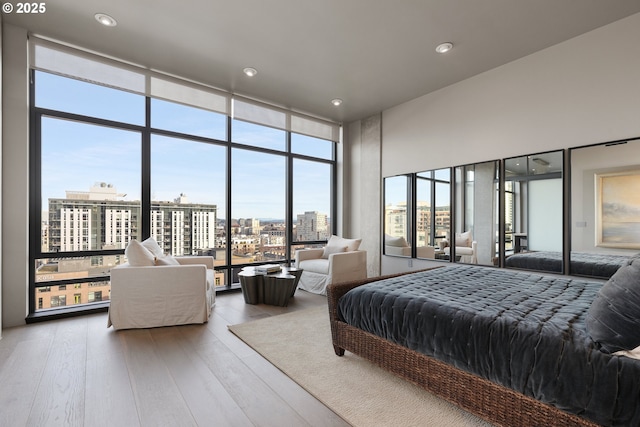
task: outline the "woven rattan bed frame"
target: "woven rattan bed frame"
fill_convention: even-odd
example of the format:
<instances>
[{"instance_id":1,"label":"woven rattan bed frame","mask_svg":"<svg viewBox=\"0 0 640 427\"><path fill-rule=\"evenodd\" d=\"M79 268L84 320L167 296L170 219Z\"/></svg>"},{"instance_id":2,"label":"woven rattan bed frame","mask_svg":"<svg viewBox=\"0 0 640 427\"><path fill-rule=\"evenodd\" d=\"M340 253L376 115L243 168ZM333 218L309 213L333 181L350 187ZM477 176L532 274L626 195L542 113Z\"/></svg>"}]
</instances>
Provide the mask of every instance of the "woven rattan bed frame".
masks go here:
<instances>
[{"instance_id":1,"label":"woven rattan bed frame","mask_svg":"<svg viewBox=\"0 0 640 427\"><path fill-rule=\"evenodd\" d=\"M385 369L429 391L494 424L507 427L554 426L560 427L575 426L597 426L591 422L575 415L570 414L517 392L464 371L425 355L401 346L349 325L339 319L337 305L339 298L352 288L383 278L398 276L393 275L340 284L332 284L328 286L327 291L332 338L335 352L338 356L344 355L345 350L367 359Z\"/></svg>"}]
</instances>

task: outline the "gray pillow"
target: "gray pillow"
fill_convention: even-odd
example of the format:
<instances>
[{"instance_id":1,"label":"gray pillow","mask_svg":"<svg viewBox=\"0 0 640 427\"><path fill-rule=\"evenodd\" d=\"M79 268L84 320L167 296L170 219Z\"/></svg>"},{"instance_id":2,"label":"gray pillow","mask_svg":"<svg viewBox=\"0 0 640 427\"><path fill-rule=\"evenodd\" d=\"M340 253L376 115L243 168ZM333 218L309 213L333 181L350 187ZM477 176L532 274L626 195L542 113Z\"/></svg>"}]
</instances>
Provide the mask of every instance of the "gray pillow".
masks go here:
<instances>
[{"instance_id":1,"label":"gray pillow","mask_svg":"<svg viewBox=\"0 0 640 427\"><path fill-rule=\"evenodd\" d=\"M598 293L587 313L586 322L587 331L590 336L599 346L603 352L610 353L622 350L630 350L640 346L640 258L633 258L619 269L605 284Z\"/></svg>"}]
</instances>

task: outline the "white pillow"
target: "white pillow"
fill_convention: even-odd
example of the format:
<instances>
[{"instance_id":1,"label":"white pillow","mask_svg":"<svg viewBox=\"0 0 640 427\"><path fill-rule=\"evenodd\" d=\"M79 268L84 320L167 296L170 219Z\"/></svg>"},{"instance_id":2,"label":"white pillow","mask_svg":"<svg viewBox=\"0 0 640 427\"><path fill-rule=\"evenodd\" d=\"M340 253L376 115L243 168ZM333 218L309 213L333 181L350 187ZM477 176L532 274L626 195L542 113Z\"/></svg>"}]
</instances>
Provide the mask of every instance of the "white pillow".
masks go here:
<instances>
[{"instance_id":1,"label":"white pillow","mask_svg":"<svg viewBox=\"0 0 640 427\"><path fill-rule=\"evenodd\" d=\"M362 239L347 239L334 235L332 235L327 244L327 246L342 247L347 246L347 252L356 251L359 247Z\"/></svg>"},{"instance_id":2,"label":"white pillow","mask_svg":"<svg viewBox=\"0 0 640 427\"><path fill-rule=\"evenodd\" d=\"M134 239L130 241L125 250L125 255L130 266L155 266L155 257L148 249L144 247L141 243Z\"/></svg>"},{"instance_id":3,"label":"white pillow","mask_svg":"<svg viewBox=\"0 0 640 427\"><path fill-rule=\"evenodd\" d=\"M455 236L455 246L471 247L472 239L471 233L472 232L469 231L462 233L456 233Z\"/></svg>"},{"instance_id":4,"label":"white pillow","mask_svg":"<svg viewBox=\"0 0 640 427\"><path fill-rule=\"evenodd\" d=\"M637 347L631 350L622 350L612 353L613 355L622 356L628 357L640 360L640 346Z\"/></svg>"},{"instance_id":5,"label":"white pillow","mask_svg":"<svg viewBox=\"0 0 640 427\"><path fill-rule=\"evenodd\" d=\"M384 244L388 246L399 247L409 247L409 246L405 238L401 236L402 237L396 237L389 235L385 234L385 239Z\"/></svg>"},{"instance_id":6,"label":"white pillow","mask_svg":"<svg viewBox=\"0 0 640 427\"><path fill-rule=\"evenodd\" d=\"M151 237L148 238L140 243L156 257L162 257L164 254L162 249L156 241Z\"/></svg>"},{"instance_id":7,"label":"white pillow","mask_svg":"<svg viewBox=\"0 0 640 427\"><path fill-rule=\"evenodd\" d=\"M163 255L165 256L156 257L155 261L155 265L159 266L164 265L180 265L180 264L173 256L167 255Z\"/></svg>"},{"instance_id":8,"label":"white pillow","mask_svg":"<svg viewBox=\"0 0 640 427\"><path fill-rule=\"evenodd\" d=\"M323 253L322 258L327 259L329 258L329 255L336 253L346 252L347 250L347 246L341 246L343 247L337 246L325 246Z\"/></svg>"}]
</instances>

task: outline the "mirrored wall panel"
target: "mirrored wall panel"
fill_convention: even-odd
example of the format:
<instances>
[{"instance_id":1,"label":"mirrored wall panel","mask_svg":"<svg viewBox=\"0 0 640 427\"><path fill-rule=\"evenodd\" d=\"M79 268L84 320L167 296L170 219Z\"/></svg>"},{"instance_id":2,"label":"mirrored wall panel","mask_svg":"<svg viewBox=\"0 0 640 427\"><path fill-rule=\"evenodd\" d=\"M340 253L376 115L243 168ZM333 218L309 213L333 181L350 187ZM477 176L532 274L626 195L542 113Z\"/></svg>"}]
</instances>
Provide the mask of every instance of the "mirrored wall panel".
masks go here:
<instances>
[{"instance_id":1,"label":"mirrored wall panel","mask_svg":"<svg viewBox=\"0 0 640 427\"><path fill-rule=\"evenodd\" d=\"M441 169L416 173L416 258L449 260L449 255L444 251L445 243L451 225L451 168Z\"/></svg>"},{"instance_id":2,"label":"mirrored wall panel","mask_svg":"<svg viewBox=\"0 0 640 427\"><path fill-rule=\"evenodd\" d=\"M563 273L563 174L564 150L556 151L504 159L505 191L504 217L505 267Z\"/></svg>"},{"instance_id":3,"label":"mirrored wall panel","mask_svg":"<svg viewBox=\"0 0 640 427\"><path fill-rule=\"evenodd\" d=\"M629 257L638 254L640 248L640 139L634 139L572 149L569 151L571 170L571 248L569 270L570 274L606 278L610 277Z\"/></svg>"},{"instance_id":4,"label":"mirrored wall panel","mask_svg":"<svg viewBox=\"0 0 640 427\"><path fill-rule=\"evenodd\" d=\"M383 253L386 255L412 257L412 250L410 244L411 240L410 213L409 209L411 197L411 175L400 175L391 177L384 178L384 246Z\"/></svg>"},{"instance_id":5,"label":"mirrored wall panel","mask_svg":"<svg viewBox=\"0 0 640 427\"><path fill-rule=\"evenodd\" d=\"M453 238L447 237L447 246L444 250L447 254L452 253L455 262L486 265L497 265L498 232L499 180L500 164L497 160L461 166L454 168L455 202L455 210L454 233Z\"/></svg>"}]
</instances>

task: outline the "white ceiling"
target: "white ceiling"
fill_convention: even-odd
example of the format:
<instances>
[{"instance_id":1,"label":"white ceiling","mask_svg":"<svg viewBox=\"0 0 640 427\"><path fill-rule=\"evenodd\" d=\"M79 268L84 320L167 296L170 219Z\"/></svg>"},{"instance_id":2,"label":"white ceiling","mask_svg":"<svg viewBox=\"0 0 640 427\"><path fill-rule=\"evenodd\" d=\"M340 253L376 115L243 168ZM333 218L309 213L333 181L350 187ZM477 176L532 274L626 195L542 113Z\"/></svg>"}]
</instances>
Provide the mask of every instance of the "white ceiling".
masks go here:
<instances>
[{"instance_id":1,"label":"white ceiling","mask_svg":"<svg viewBox=\"0 0 640 427\"><path fill-rule=\"evenodd\" d=\"M33 33L63 41L155 69L195 80L229 91L342 122L357 120L543 49L640 11L640 0L395 0L151 0L48 0L44 14L3 14L3 21L26 28ZM119 22L113 29L99 25L93 17L98 12L110 14ZM455 49L444 55L435 53L435 45L446 41L454 42ZM250 80L241 71L246 67L255 67L259 74ZM341 107L333 107L330 102L334 97L345 100Z\"/></svg>"}]
</instances>

